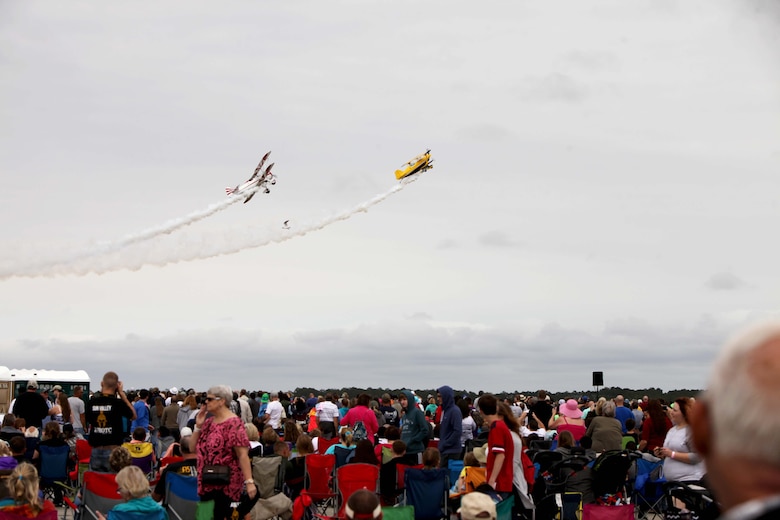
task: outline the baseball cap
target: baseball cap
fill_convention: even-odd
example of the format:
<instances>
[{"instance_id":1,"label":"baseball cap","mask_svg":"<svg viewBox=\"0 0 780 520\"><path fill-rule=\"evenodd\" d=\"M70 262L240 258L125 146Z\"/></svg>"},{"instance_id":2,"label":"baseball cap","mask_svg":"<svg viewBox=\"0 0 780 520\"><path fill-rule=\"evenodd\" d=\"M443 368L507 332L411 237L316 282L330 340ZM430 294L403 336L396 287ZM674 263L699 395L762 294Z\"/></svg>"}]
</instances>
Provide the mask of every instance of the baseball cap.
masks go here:
<instances>
[{"instance_id":1,"label":"baseball cap","mask_svg":"<svg viewBox=\"0 0 780 520\"><path fill-rule=\"evenodd\" d=\"M486 519L495 520L497 516L496 509L496 504L490 496L484 493L478 492L464 494L461 500L461 507L457 510L463 520L467 520Z\"/></svg>"},{"instance_id":2,"label":"baseball cap","mask_svg":"<svg viewBox=\"0 0 780 520\"><path fill-rule=\"evenodd\" d=\"M194 435L192 429L188 427L185 427L180 430L180 437L186 437Z\"/></svg>"},{"instance_id":3,"label":"baseball cap","mask_svg":"<svg viewBox=\"0 0 780 520\"><path fill-rule=\"evenodd\" d=\"M29 379L27 383L27 387L28 389L31 388L38 389L38 384L37 380L33 379Z\"/></svg>"},{"instance_id":4,"label":"baseball cap","mask_svg":"<svg viewBox=\"0 0 780 520\"><path fill-rule=\"evenodd\" d=\"M63 390L61 385L54 385L52 388L52 390L62 391Z\"/></svg>"}]
</instances>

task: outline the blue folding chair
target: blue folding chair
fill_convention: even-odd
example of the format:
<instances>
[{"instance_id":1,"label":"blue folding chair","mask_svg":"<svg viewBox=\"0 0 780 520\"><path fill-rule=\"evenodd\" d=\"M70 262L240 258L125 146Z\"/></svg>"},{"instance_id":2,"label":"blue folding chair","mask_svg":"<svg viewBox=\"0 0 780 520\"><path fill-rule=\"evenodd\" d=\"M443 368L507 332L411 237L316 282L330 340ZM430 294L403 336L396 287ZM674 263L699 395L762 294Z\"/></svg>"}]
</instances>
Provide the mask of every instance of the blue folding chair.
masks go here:
<instances>
[{"instance_id":1,"label":"blue folding chair","mask_svg":"<svg viewBox=\"0 0 780 520\"><path fill-rule=\"evenodd\" d=\"M665 506L664 485L666 481L662 474L663 460L651 461L643 458L639 458L635 461L636 467L636 476L633 483L633 502L636 506L638 514L637 518L641 520L647 518L664 514Z\"/></svg>"},{"instance_id":2,"label":"blue folding chair","mask_svg":"<svg viewBox=\"0 0 780 520\"><path fill-rule=\"evenodd\" d=\"M196 517L196 511L200 500L197 491L197 477L193 476L183 475L171 472L166 472L166 483L165 506L171 520L188 520Z\"/></svg>"},{"instance_id":3,"label":"blue folding chair","mask_svg":"<svg viewBox=\"0 0 780 520\"><path fill-rule=\"evenodd\" d=\"M464 460L458 460L450 459L448 462L448 466L450 483L458 482L457 481L464 466Z\"/></svg>"},{"instance_id":4,"label":"blue folding chair","mask_svg":"<svg viewBox=\"0 0 780 520\"><path fill-rule=\"evenodd\" d=\"M45 497L53 500L55 504L60 505L63 499L63 487L57 483L67 485L69 479L68 472L68 460L70 452L70 448L67 444L55 447L42 444L37 447L40 454L40 485Z\"/></svg>"},{"instance_id":5,"label":"blue folding chair","mask_svg":"<svg viewBox=\"0 0 780 520\"><path fill-rule=\"evenodd\" d=\"M448 518L447 507L447 500L449 488L449 470L445 468L429 469L417 469L409 468L404 472L405 494L404 504L413 506L415 520L436 520Z\"/></svg>"}]
</instances>

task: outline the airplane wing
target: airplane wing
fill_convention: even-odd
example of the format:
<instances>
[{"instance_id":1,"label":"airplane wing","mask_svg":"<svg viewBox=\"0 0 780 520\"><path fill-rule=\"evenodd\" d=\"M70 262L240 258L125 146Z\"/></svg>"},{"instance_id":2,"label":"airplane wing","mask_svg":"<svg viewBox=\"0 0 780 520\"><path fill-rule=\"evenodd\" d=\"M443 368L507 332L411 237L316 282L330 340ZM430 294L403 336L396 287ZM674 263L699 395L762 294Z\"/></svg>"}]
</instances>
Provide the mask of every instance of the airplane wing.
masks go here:
<instances>
[{"instance_id":1,"label":"airplane wing","mask_svg":"<svg viewBox=\"0 0 780 520\"><path fill-rule=\"evenodd\" d=\"M245 204L251 200L257 192L258 191L254 191L245 199L244 204Z\"/></svg>"},{"instance_id":2,"label":"airplane wing","mask_svg":"<svg viewBox=\"0 0 780 520\"><path fill-rule=\"evenodd\" d=\"M258 174L261 170L264 164L270 155L271 151L268 151L262 158L249 180L253 180Z\"/></svg>"}]
</instances>

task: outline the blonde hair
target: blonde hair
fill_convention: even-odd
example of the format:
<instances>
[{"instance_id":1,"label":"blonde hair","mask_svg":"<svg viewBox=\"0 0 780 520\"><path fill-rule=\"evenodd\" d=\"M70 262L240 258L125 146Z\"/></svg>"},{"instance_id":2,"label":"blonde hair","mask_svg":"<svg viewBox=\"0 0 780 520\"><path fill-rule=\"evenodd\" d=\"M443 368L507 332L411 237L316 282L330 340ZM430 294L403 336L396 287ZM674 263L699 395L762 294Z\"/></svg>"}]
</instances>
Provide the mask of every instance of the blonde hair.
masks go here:
<instances>
[{"instance_id":1,"label":"blonde hair","mask_svg":"<svg viewBox=\"0 0 780 520\"><path fill-rule=\"evenodd\" d=\"M3 440L0 444L0 457L11 456L12 456L12 452L10 448L10 446L7 442Z\"/></svg>"},{"instance_id":2,"label":"blonde hair","mask_svg":"<svg viewBox=\"0 0 780 520\"><path fill-rule=\"evenodd\" d=\"M246 423L245 428L247 435L249 441L259 441L260 435L257 428L254 424L250 423Z\"/></svg>"},{"instance_id":3,"label":"blonde hair","mask_svg":"<svg viewBox=\"0 0 780 520\"><path fill-rule=\"evenodd\" d=\"M348 428L344 428L341 432L340 436L342 443L347 447L351 447L353 440L353 433L352 429Z\"/></svg>"},{"instance_id":4,"label":"blonde hair","mask_svg":"<svg viewBox=\"0 0 780 520\"><path fill-rule=\"evenodd\" d=\"M38 499L39 487L38 473L35 467L31 464L24 462L16 466L10 475L9 488L12 496L16 503L29 505L33 513L37 515L42 510L42 505Z\"/></svg>"},{"instance_id":5,"label":"blonde hair","mask_svg":"<svg viewBox=\"0 0 780 520\"><path fill-rule=\"evenodd\" d=\"M120 470L116 477L116 481L118 486L122 491L126 495L130 498L142 498L149 494L149 482L140 468L134 465L130 465Z\"/></svg>"}]
</instances>

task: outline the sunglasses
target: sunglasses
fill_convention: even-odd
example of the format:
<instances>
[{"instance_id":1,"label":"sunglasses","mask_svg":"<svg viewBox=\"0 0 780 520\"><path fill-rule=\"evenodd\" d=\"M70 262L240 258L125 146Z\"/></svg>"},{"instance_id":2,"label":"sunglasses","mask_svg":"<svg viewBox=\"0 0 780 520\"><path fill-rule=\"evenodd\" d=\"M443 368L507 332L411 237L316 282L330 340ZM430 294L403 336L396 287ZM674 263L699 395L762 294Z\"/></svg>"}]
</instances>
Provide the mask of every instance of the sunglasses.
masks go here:
<instances>
[{"instance_id":1,"label":"sunglasses","mask_svg":"<svg viewBox=\"0 0 780 520\"><path fill-rule=\"evenodd\" d=\"M219 397L207 397L203 400L205 400L205 402L210 402L216 400L220 400L223 398Z\"/></svg>"}]
</instances>

